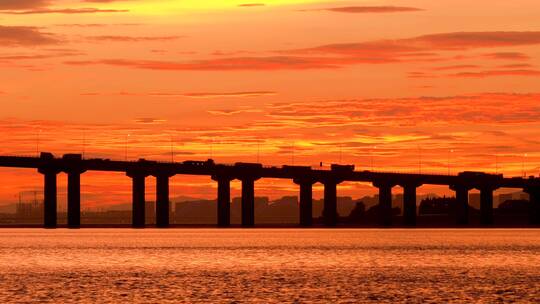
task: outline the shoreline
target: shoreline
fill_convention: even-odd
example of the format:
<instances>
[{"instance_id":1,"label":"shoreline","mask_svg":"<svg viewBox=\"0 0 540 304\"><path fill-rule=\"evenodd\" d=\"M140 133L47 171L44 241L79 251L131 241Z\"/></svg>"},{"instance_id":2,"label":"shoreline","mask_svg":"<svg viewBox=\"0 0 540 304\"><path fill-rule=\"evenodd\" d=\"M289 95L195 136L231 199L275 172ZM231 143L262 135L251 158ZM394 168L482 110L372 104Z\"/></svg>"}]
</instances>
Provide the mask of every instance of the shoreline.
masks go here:
<instances>
[{"instance_id":1,"label":"shoreline","mask_svg":"<svg viewBox=\"0 0 540 304\"><path fill-rule=\"evenodd\" d=\"M370 225L339 225L333 226L315 225L307 227L293 224L261 224L249 227L239 225L231 225L228 227L218 227L217 225L205 224L173 224L168 227L158 227L155 225L148 225L136 228L129 224L83 224L79 227L68 227L67 224L60 224L53 228L45 228L41 225L29 224L18 224L14 225L0 225L0 229L18 229L22 228L51 229L101 229L105 228L110 229L132 229L136 230L147 229L156 229L160 230L175 229L206 229L213 228L221 230L234 229L299 229L303 230L318 229L326 229L330 230L337 229L383 229L387 230L398 229L408 229L412 230L417 229L495 229L539 229L540 225L492 225L488 226L476 225L468 225L464 226L454 225L420 225L416 226L394 225L390 226Z\"/></svg>"}]
</instances>

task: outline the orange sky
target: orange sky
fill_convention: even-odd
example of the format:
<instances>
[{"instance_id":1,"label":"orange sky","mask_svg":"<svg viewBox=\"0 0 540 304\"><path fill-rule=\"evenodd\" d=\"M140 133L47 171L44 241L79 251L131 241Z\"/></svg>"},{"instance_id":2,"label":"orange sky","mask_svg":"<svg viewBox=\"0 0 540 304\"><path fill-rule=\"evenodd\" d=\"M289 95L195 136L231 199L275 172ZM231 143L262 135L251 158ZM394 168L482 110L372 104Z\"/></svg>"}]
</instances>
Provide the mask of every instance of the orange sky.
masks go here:
<instances>
[{"instance_id":1,"label":"orange sky","mask_svg":"<svg viewBox=\"0 0 540 304\"><path fill-rule=\"evenodd\" d=\"M463 170L497 171L509 176L540 173L540 25L540 3L536 0L497 1L471 0L341 1L276 0L251 2L242 1L150 0L0 0L0 114L1 154L35 155L38 150L59 154L85 151L86 157L125 158L127 138L127 158L171 160L171 143L175 160L214 158L217 162L258 161L269 164L355 163L357 167L377 170L454 173ZM129 202L129 179L120 175L94 173L83 176L83 198L89 207L108 202ZM15 201L19 192L41 187L41 177L32 171L0 169L0 203ZM173 182L172 196L214 197L215 187L208 178L176 177ZM276 196L296 194L296 187L287 181L258 181L258 194ZM368 184L340 186L340 194L359 196L375 192ZM419 192L444 192L443 188L426 188Z\"/></svg>"}]
</instances>

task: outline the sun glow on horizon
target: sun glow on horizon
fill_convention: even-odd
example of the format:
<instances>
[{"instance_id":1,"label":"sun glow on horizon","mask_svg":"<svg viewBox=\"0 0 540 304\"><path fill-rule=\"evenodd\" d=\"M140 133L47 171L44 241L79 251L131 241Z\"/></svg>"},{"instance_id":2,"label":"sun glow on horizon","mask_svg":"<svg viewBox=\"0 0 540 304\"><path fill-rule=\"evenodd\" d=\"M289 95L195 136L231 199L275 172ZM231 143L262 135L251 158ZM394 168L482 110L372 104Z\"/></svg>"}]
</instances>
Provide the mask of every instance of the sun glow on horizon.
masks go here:
<instances>
[{"instance_id":1,"label":"sun glow on horizon","mask_svg":"<svg viewBox=\"0 0 540 304\"><path fill-rule=\"evenodd\" d=\"M105 7L113 9L129 9L129 11L136 14L157 15L169 15L181 13L192 13L198 11L225 11L243 9L249 9L270 8L278 6L295 5L314 3L321 2L316 0L273 0L259 1L221 0L203 1L197 0L175 0L171 1L160 1L148 2L144 1L139 3L135 2L121 2L108 4Z\"/></svg>"}]
</instances>

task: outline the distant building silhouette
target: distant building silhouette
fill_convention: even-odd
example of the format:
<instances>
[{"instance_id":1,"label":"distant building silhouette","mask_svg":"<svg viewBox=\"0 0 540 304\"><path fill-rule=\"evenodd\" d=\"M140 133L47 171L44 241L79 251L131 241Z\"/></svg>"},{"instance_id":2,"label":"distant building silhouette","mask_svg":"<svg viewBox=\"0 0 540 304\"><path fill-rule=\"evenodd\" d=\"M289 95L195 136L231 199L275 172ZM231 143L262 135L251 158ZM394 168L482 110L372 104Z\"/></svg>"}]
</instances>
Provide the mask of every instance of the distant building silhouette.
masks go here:
<instances>
[{"instance_id":1,"label":"distant building silhouette","mask_svg":"<svg viewBox=\"0 0 540 304\"><path fill-rule=\"evenodd\" d=\"M448 197L444 196L442 197L431 197L423 199L420 203L418 210L419 215L426 215L445 214L449 214L453 213L454 207L456 204L456 197Z\"/></svg>"},{"instance_id":2,"label":"distant building silhouette","mask_svg":"<svg viewBox=\"0 0 540 304\"><path fill-rule=\"evenodd\" d=\"M500 194L499 197L498 201L500 205L501 204L505 202L505 201L512 200L513 198L513 193L507 193L505 194Z\"/></svg>"},{"instance_id":3,"label":"distant building silhouette","mask_svg":"<svg viewBox=\"0 0 540 304\"><path fill-rule=\"evenodd\" d=\"M498 214L503 215L519 215L517 214L526 215L530 210L530 202L527 200L520 200L522 199L515 200L511 199L505 201L500 204L496 210Z\"/></svg>"},{"instance_id":4,"label":"distant building silhouette","mask_svg":"<svg viewBox=\"0 0 540 304\"><path fill-rule=\"evenodd\" d=\"M366 207L363 201L357 201L355 206L353 210L350 213L347 219L348 224L349 223L361 223L365 218L366 211Z\"/></svg>"},{"instance_id":5,"label":"distant building silhouette","mask_svg":"<svg viewBox=\"0 0 540 304\"><path fill-rule=\"evenodd\" d=\"M480 193L470 193L469 196L469 205L474 208L476 209L480 209Z\"/></svg>"},{"instance_id":6,"label":"distant building silhouette","mask_svg":"<svg viewBox=\"0 0 540 304\"><path fill-rule=\"evenodd\" d=\"M42 197L42 193L38 193L38 192L34 190L32 199L28 201L23 201L23 193L19 193L19 201L16 205L15 214L15 219L21 223L28 223L37 224L42 222L43 214L43 199L38 199L38 195Z\"/></svg>"},{"instance_id":7,"label":"distant building silhouette","mask_svg":"<svg viewBox=\"0 0 540 304\"><path fill-rule=\"evenodd\" d=\"M371 219L377 219L380 215L380 207L379 205L375 205L371 207L366 211L366 217L370 218ZM396 216L401 214L401 208L397 207L392 207L392 213L391 211L392 216Z\"/></svg>"},{"instance_id":8,"label":"distant building silhouette","mask_svg":"<svg viewBox=\"0 0 540 304\"><path fill-rule=\"evenodd\" d=\"M145 207L145 222L148 224L155 224L156 210L156 205L155 201L147 201Z\"/></svg>"}]
</instances>

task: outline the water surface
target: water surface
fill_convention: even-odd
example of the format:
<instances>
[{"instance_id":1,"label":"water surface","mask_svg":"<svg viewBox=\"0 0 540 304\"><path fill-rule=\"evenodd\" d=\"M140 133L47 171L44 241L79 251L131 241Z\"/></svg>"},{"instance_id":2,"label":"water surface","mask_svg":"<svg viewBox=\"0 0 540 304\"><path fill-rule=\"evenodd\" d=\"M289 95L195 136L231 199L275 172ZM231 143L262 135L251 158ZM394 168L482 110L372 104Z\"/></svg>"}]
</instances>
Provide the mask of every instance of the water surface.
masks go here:
<instances>
[{"instance_id":1,"label":"water surface","mask_svg":"<svg viewBox=\"0 0 540 304\"><path fill-rule=\"evenodd\" d=\"M540 297L540 230L528 229L402 229L170 229L166 230L96 229L67 230L19 229L0 229L0 298L5 302L66 302L89 303L123 302L146 303L210 302L223 303L285 303L330 302L352 303L365 302L381 303L468 302L496 303L501 302L537 302Z\"/></svg>"}]
</instances>

